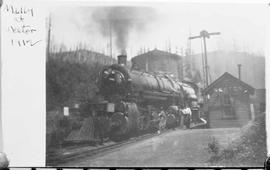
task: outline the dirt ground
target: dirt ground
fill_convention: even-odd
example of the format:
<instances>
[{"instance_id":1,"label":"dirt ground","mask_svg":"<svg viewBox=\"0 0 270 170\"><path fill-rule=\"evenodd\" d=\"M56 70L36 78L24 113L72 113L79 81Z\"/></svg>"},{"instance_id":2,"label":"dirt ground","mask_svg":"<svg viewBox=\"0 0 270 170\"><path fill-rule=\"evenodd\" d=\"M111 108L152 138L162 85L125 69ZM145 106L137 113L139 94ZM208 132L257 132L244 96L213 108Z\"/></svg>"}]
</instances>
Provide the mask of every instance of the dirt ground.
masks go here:
<instances>
[{"instance_id":1,"label":"dirt ground","mask_svg":"<svg viewBox=\"0 0 270 170\"><path fill-rule=\"evenodd\" d=\"M219 143L225 146L227 145L228 141L238 137L240 132L240 128L220 128L218 129L207 129L177 130L154 137L134 144L128 145L113 151L105 155L94 158L89 159L85 158L81 160L74 162L70 162L60 166L74 166L107 167L138 166L142 167L153 166L157 167L161 166L178 167L205 166L209 166L209 161L210 155L207 150L208 144L212 141L214 136L219 142Z\"/></svg>"}]
</instances>

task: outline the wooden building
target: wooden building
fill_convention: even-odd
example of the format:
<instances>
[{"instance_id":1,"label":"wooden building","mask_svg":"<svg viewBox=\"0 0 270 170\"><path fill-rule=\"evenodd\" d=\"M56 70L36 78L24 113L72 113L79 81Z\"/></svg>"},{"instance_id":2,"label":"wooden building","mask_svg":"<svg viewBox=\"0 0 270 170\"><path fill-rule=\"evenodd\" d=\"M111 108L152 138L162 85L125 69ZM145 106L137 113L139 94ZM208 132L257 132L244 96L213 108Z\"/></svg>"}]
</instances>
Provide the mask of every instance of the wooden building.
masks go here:
<instances>
[{"instance_id":1,"label":"wooden building","mask_svg":"<svg viewBox=\"0 0 270 170\"><path fill-rule=\"evenodd\" d=\"M132 69L134 69L147 72L161 72L170 73L174 75L177 79L183 80L183 62L182 57L176 54L170 53L165 51L157 50L159 49L155 49L153 50L134 57L132 59Z\"/></svg>"},{"instance_id":2,"label":"wooden building","mask_svg":"<svg viewBox=\"0 0 270 170\"><path fill-rule=\"evenodd\" d=\"M230 74L226 72L220 77L203 90L203 93L208 96L209 99L207 104L208 108L208 113L207 115L210 128L229 127L240 127L246 124L252 117L250 107L251 102L249 97L254 94L254 88L237 78Z\"/></svg>"}]
</instances>

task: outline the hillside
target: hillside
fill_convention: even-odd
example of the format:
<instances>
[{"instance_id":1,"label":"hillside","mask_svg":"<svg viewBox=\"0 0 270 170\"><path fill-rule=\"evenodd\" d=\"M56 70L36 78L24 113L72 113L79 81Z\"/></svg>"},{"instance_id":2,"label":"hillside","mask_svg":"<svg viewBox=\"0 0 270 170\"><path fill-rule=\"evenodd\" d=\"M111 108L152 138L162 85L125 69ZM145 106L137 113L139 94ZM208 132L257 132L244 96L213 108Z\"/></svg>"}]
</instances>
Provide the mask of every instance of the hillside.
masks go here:
<instances>
[{"instance_id":1,"label":"hillside","mask_svg":"<svg viewBox=\"0 0 270 170\"><path fill-rule=\"evenodd\" d=\"M95 52L94 51L80 49L80 50L70 51L51 53L50 55L50 59L60 59L64 62L67 61L77 63L82 63L89 64L98 63L104 65L108 65L114 63L116 63L116 60L105 55L101 53Z\"/></svg>"},{"instance_id":2,"label":"hillside","mask_svg":"<svg viewBox=\"0 0 270 170\"><path fill-rule=\"evenodd\" d=\"M208 55L208 62L210 67L211 81L212 82L222 75L224 72L228 72L237 77L238 77L238 69L237 64L241 64L242 66L242 70L241 79L252 86L257 89L265 88L265 58L262 56L255 55L242 52L230 52L220 51L216 51L214 52L209 52ZM191 60L194 62L192 66L200 70L201 74L202 72L202 61L201 54L197 54L199 55L193 55Z\"/></svg>"},{"instance_id":3,"label":"hillside","mask_svg":"<svg viewBox=\"0 0 270 170\"><path fill-rule=\"evenodd\" d=\"M104 66L109 65L117 61L107 56L100 53L95 52L86 50L77 50L75 51L61 52L53 53L47 58L46 65L46 97L47 111L51 110L60 109L64 106L73 106L73 104L87 101L91 100L95 97L97 90L96 81L98 78L98 74Z\"/></svg>"}]
</instances>

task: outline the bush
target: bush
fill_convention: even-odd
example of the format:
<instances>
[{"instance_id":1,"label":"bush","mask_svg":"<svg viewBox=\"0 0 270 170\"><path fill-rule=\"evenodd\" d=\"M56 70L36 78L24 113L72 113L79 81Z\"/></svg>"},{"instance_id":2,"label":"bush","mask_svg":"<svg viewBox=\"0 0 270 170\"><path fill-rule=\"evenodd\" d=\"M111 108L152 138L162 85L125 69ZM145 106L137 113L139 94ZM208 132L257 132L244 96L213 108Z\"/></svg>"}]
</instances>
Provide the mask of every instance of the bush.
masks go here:
<instances>
[{"instance_id":1,"label":"bush","mask_svg":"<svg viewBox=\"0 0 270 170\"><path fill-rule=\"evenodd\" d=\"M46 101L47 111L58 109L64 106L71 106L75 102L79 102L91 100L95 97L97 90L96 81L98 77L99 73L103 66L97 63L90 64L70 62L68 61L64 61L61 59L54 58L47 61L46 68Z\"/></svg>"},{"instance_id":2,"label":"bush","mask_svg":"<svg viewBox=\"0 0 270 170\"><path fill-rule=\"evenodd\" d=\"M73 116L65 117L63 114L63 107L66 106L73 107L75 103L81 104L82 103L86 103L96 98L96 94L97 90L96 81L98 77L99 73L104 66L98 63L84 63L73 61L64 60L61 56L56 56L56 57L48 59L46 65L46 106L47 116L46 120L47 134L46 144L48 148L52 148L60 146L69 133L74 129L80 128L82 119L82 115Z\"/></svg>"},{"instance_id":3,"label":"bush","mask_svg":"<svg viewBox=\"0 0 270 170\"><path fill-rule=\"evenodd\" d=\"M53 112L47 112L46 125L46 143L47 149L59 146L64 138L64 129L60 127L60 121L63 117L63 116L59 111L55 111Z\"/></svg>"},{"instance_id":4,"label":"bush","mask_svg":"<svg viewBox=\"0 0 270 170\"><path fill-rule=\"evenodd\" d=\"M220 146L217 140L216 141L216 137L215 139L213 136L212 141L211 143L208 143L208 152L212 154L217 155L219 152Z\"/></svg>"},{"instance_id":5,"label":"bush","mask_svg":"<svg viewBox=\"0 0 270 170\"><path fill-rule=\"evenodd\" d=\"M208 150L211 155L209 161L211 164L218 165L231 166L235 165L240 166L262 166L267 155L266 148L266 139L265 118L265 114L260 114L262 115L257 116L255 120L249 123L249 124L242 128L242 135L236 140L230 142L226 148L222 148L218 141L214 138L212 142L208 144Z\"/></svg>"},{"instance_id":6,"label":"bush","mask_svg":"<svg viewBox=\"0 0 270 170\"><path fill-rule=\"evenodd\" d=\"M47 116L46 125L47 129L46 130L46 145L48 150L58 147L60 147L62 143L65 139L71 132L71 131L75 129L79 129L81 126L83 120L84 119L79 116L74 115L66 116L63 115L62 111L50 111L52 112L47 112Z\"/></svg>"}]
</instances>

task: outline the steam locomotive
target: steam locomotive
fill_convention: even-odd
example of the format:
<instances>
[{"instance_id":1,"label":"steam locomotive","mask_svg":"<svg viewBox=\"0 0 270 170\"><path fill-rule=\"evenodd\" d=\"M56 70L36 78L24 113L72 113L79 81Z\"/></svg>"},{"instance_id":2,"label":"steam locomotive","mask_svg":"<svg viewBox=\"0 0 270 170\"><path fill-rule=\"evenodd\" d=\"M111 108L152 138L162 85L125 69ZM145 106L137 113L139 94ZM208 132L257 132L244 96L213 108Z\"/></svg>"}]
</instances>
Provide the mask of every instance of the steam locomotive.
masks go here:
<instances>
[{"instance_id":1,"label":"steam locomotive","mask_svg":"<svg viewBox=\"0 0 270 170\"><path fill-rule=\"evenodd\" d=\"M91 104L91 109L94 115L105 120L106 126L100 126L100 130L112 140L119 140L147 132L154 132L159 129L160 117L159 113L164 112L166 113L165 120L166 118L166 128L174 128L180 125L181 117L179 110L184 104L189 105L192 111L191 125L195 126L207 123L200 117L201 110L198 101L198 88L195 83L187 82L182 82L165 73L148 73L139 71L134 69L129 70L126 66L127 55L118 55L118 64L114 64L104 68L100 73L98 83L99 91L99 95L102 96L102 100L96 103Z\"/></svg>"}]
</instances>

